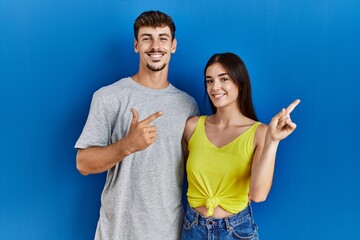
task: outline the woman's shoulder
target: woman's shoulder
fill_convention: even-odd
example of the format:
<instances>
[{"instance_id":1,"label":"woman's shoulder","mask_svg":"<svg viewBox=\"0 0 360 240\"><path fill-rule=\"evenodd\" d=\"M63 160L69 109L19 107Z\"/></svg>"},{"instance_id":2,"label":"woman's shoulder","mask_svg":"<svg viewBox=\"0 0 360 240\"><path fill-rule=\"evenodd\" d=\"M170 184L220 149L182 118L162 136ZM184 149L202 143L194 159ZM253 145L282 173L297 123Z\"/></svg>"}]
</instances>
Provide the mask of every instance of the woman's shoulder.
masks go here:
<instances>
[{"instance_id":1,"label":"woman's shoulder","mask_svg":"<svg viewBox=\"0 0 360 240\"><path fill-rule=\"evenodd\" d=\"M254 123L258 125L256 129L255 136L254 135L255 140L254 138L255 145L262 144L263 144L264 140L265 140L265 136L267 132L268 128L268 125L260 122L256 122L258 123Z\"/></svg>"},{"instance_id":2,"label":"woman's shoulder","mask_svg":"<svg viewBox=\"0 0 360 240\"><path fill-rule=\"evenodd\" d=\"M201 117L203 116L191 116L193 117L189 117L186 122L188 125L188 123L192 123L196 122L197 123L200 118Z\"/></svg>"},{"instance_id":3,"label":"woman's shoulder","mask_svg":"<svg viewBox=\"0 0 360 240\"><path fill-rule=\"evenodd\" d=\"M195 129L196 126L198 122L201 117L202 116L195 116L191 117L187 119L185 129L191 128L189 129Z\"/></svg>"},{"instance_id":4,"label":"woman's shoulder","mask_svg":"<svg viewBox=\"0 0 360 240\"><path fill-rule=\"evenodd\" d=\"M205 116L194 116L187 119L184 132L184 137L188 142L194 132L200 118L202 118Z\"/></svg>"},{"instance_id":5,"label":"woman's shoulder","mask_svg":"<svg viewBox=\"0 0 360 240\"><path fill-rule=\"evenodd\" d=\"M255 124L258 124L256 132L258 132L262 135L264 135L266 132L268 128L268 125L260 122L256 122Z\"/></svg>"}]
</instances>

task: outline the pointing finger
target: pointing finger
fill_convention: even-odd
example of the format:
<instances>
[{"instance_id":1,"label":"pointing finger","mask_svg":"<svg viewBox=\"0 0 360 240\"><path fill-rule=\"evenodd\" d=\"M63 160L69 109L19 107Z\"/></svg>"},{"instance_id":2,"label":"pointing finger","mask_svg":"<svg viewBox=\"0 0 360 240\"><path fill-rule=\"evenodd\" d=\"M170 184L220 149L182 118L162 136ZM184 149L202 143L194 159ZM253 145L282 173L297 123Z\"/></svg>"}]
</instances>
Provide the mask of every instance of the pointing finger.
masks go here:
<instances>
[{"instance_id":1,"label":"pointing finger","mask_svg":"<svg viewBox=\"0 0 360 240\"><path fill-rule=\"evenodd\" d=\"M300 100L298 99L296 100L289 105L286 109L286 111L289 115L291 113L300 102Z\"/></svg>"},{"instance_id":2,"label":"pointing finger","mask_svg":"<svg viewBox=\"0 0 360 240\"><path fill-rule=\"evenodd\" d=\"M130 111L132 112L133 116L131 123L131 125L132 125L138 122L138 112L133 108L131 108Z\"/></svg>"},{"instance_id":3,"label":"pointing finger","mask_svg":"<svg viewBox=\"0 0 360 240\"><path fill-rule=\"evenodd\" d=\"M143 123L148 124L151 123L153 121L157 118L163 115L163 112L159 112L161 111L157 112L149 116L145 119L140 122Z\"/></svg>"}]
</instances>

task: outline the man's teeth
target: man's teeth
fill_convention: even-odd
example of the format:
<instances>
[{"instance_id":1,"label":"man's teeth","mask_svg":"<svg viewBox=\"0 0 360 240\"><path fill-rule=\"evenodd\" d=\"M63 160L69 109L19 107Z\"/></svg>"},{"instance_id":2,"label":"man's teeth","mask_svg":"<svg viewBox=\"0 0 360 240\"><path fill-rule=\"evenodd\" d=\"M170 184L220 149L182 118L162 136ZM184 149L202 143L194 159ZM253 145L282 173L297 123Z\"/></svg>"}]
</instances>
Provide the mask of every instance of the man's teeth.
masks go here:
<instances>
[{"instance_id":1,"label":"man's teeth","mask_svg":"<svg viewBox=\"0 0 360 240\"><path fill-rule=\"evenodd\" d=\"M162 54L150 54L151 57L159 58L162 57Z\"/></svg>"}]
</instances>

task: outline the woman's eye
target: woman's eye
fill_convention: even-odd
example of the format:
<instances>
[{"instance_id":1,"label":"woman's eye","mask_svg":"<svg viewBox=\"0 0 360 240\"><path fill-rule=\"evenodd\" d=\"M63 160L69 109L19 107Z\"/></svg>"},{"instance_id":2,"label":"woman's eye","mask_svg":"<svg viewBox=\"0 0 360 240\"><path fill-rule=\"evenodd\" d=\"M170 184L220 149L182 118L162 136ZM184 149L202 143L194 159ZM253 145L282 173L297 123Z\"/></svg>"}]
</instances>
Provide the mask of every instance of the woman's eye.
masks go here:
<instances>
[{"instance_id":1,"label":"woman's eye","mask_svg":"<svg viewBox=\"0 0 360 240\"><path fill-rule=\"evenodd\" d=\"M212 80L206 80L207 85L208 84L210 84L214 81Z\"/></svg>"},{"instance_id":2,"label":"woman's eye","mask_svg":"<svg viewBox=\"0 0 360 240\"><path fill-rule=\"evenodd\" d=\"M230 80L227 78L221 78L220 80L223 82Z\"/></svg>"}]
</instances>

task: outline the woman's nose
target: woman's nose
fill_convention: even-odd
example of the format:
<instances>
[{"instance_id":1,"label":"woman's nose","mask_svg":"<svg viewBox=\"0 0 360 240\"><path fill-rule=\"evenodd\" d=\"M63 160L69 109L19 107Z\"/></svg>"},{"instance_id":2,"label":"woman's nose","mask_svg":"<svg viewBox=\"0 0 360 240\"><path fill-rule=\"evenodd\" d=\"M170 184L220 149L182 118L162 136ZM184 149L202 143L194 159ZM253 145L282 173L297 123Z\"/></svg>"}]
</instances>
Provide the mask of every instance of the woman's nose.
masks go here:
<instances>
[{"instance_id":1,"label":"woman's nose","mask_svg":"<svg viewBox=\"0 0 360 240\"><path fill-rule=\"evenodd\" d=\"M215 80L213 83L212 89L213 88L215 90L222 88L221 87L221 85L219 81Z\"/></svg>"}]
</instances>

